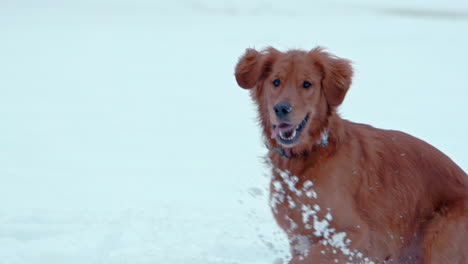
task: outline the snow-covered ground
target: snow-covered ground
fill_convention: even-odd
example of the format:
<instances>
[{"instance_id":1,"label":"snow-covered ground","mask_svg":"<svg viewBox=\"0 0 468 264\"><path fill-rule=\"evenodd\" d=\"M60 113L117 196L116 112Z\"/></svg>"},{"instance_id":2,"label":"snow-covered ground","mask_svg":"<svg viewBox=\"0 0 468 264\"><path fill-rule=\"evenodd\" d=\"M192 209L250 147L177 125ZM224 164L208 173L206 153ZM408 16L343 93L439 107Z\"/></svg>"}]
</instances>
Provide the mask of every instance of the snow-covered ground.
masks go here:
<instances>
[{"instance_id":1,"label":"snow-covered ground","mask_svg":"<svg viewBox=\"0 0 468 264\"><path fill-rule=\"evenodd\" d=\"M468 129L466 100L468 95L468 2L460 0L399 1L343 0L332 1L190 0L171 1L129 0L36 1L28 0L11 1L0 1L0 264L144 263L199 264L215 263L270 264L287 255L287 243L274 223L266 202L268 178L260 157L265 153L255 119L256 114L247 92L237 87L233 75L235 63L245 48L272 45L280 49L295 48L309 49L317 45L327 46L332 53L353 60L356 71L354 83L340 111L345 118L379 127L403 130L428 141L446 153L466 171L468 167Z\"/></svg>"}]
</instances>

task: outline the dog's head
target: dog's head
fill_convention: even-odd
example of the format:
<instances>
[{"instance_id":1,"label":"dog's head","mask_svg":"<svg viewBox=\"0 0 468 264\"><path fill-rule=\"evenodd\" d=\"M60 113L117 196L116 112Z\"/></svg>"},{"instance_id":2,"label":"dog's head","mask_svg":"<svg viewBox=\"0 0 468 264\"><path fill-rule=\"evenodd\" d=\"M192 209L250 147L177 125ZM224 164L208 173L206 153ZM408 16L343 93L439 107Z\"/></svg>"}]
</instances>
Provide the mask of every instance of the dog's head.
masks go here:
<instances>
[{"instance_id":1,"label":"dog's head","mask_svg":"<svg viewBox=\"0 0 468 264\"><path fill-rule=\"evenodd\" d=\"M328 119L335 110L343 101L346 93L351 85L352 71L350 61L336 57L326 52L321 48L316 48L310 51L292 50L284 53L272 48L268 48L260 52L253 49L247 49L244 55L240 58L235 71L236 80L240 87L251 90L252 97L258 106L260 120L266 137L271 145L286 148L294 148L301 151L309 149L319 140L320 134L328 125Z\"/></svg>"}]
</instances>

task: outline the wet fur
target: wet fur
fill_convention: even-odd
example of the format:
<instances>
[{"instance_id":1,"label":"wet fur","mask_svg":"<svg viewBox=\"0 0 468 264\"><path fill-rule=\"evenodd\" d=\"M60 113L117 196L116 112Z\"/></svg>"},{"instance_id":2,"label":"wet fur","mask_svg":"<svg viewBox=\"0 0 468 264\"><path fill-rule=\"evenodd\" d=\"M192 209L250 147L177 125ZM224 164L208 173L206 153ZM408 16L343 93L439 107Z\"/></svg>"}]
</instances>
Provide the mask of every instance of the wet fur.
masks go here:
<instances>
[{"instance_id":1,"label":"wet fur","mask_svg":"<svg viewBox=\"0 0 468 264\"><path fill-rule=\"evenodd\" d=\"M316 200L288 192L296 204L312 205L317 204L322 208L330 208L334 218L329 224L338 231L345 232L351 241L350 248L359 251L377 263L468 264L468 178L466 173L449 158L438 150L425 142L402 132L377 128L344 120L338 115L336 109L342 102L351 83L353 73L350 61L336 57L319 48L309 51L293 50L283 53L271 47L262 51L247 49L236 66L235 75L240 87L251 90L251 95L258 108L259 118L270 160L274 168L272 181L283 181L275 169L287 171L298 177L298 189L308 180L312 181L318 196ZM293 257L290 263L328 264L333 263L362 263L362 259L350 261L348 257L339 253L333 253L331 249L319 242L324 238L313 235L313 229L307 229L302 222L301 210L291 207L284 201L274 212L276 220L290 238ZM284 147L271 137L271 127L275 121L270 107L281 100L288 100L300 112L290 117L296 122L303 118L304 112L309 110L315 113L296 147L300 154L286 159L273 149ZM307 256L294 251L295 237L306 237L312 245ZM303 91L298 85L300 78L297 72L307 72L307 76L314 80L314 92ZM271 86L272 75L282 76L289 84L276 91ZM315 144L324 128L330 130L329 145L325 147ZM288 217L298 224L297 229L291 230Z\"/></svg>"}]
</instances>

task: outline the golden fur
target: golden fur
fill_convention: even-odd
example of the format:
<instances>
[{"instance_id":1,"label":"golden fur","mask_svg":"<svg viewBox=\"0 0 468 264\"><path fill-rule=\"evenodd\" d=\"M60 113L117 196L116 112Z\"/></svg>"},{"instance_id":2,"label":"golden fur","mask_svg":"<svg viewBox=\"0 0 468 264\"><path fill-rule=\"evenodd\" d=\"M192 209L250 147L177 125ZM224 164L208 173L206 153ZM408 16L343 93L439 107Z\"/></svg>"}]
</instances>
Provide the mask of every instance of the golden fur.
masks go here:
<instances>
[{"instance_id":1,"label":"golden fur","mask_svg":"<svg viewBox=\"0 0 468 264\"><path fill-rule=\"evenodd\" d=\"M273 211L278 224L290 238L292 257L290 263L327 264L331 263L468 264L468 175L448 157L427 143L402 132L377 128L344 120L337 113L336 108L342 103L351 83L353 73L350 61L336 57L317 47L311 51L293 50L281 52L272 47L259 52L248 48L236 66L235 75L240 87L250 89L252 97L258 108L260 122L273 169L271 196L275 201ZM293 125L299 124L306 116L310 117L307 124L295 143L289 145L280 142L275 132L284 120ZM280 102L288 102L293 109L282 122L273 109ZM332 243L331 233L346 234L346 249ZM320 145L320 135L329 130L328 145ZM317 227L321 219L328 219L327 233ZM292 157L286 157L274 149L294 150ZM315 194L305 195L306 189L312 184ZM304 88L304 81L310 82L311 88ZM271 83L279 79L277 87Z\"/></svg>"}]
</instances>

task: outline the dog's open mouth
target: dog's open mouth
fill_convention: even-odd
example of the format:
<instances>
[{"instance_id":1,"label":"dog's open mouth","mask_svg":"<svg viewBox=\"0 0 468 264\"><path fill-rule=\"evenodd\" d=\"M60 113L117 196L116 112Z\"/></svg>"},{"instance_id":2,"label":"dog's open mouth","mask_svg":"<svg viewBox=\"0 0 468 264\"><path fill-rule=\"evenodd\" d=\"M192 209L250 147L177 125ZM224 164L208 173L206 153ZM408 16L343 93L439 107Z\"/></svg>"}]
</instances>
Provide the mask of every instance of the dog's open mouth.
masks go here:
<instances>
[{"instance_id":1,"label":"dog's open mouth","mask_svg":"<svg viewBox=\"0 0 468 264\"><path fill-rule=\"evenodd\" d=\"M306 125L308 121L309 117L308 113L305 117L299 124L295 125L287 123L282 123L278 125L273 125L273 127L272 138L276 138L279 142L285 145L290 145L296 143L299 138L302 131Z\"/></svg>"}]
</instances>

